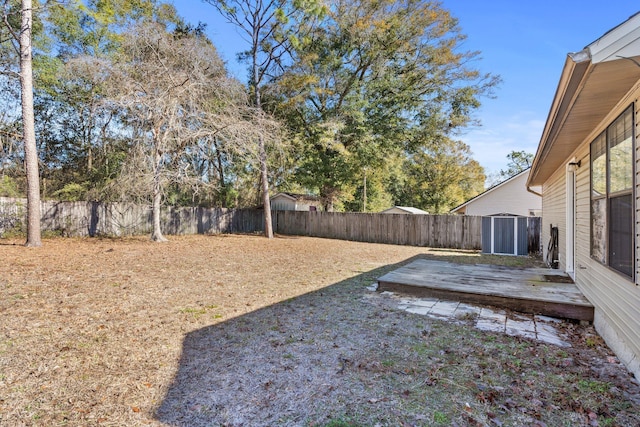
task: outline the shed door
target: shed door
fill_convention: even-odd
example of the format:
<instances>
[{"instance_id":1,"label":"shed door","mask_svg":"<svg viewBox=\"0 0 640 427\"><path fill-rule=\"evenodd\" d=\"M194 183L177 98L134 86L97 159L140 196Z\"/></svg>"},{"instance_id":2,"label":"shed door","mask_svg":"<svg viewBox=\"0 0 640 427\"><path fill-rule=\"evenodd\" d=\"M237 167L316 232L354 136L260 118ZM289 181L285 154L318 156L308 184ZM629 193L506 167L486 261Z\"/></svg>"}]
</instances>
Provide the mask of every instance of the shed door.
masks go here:
<instances>
[{"instance_id":1,"label":"shed door","mask_svg":"<svg viewBox=\"0 0 640 427\"><path fill-rule=\"evenodd\" d=\"M528 226L528 217L519 217L516 219L517 223L517 237L516 241L517 247L517 255L528 255L529 251Z\"/></svg>"},{"instance_id":2,"label":"shed door","mask_svg":"<svg viewBox=\"0 0 640 427\"><path fill-rule=\"evenodd\" d=\"M486 253L510 255L528 255L528 217L482 217L482 252Z\"/></svg>"},{"instance_id":3,"label":"shed door","mask_svg":"<svg viewBox=\"0 0 640 427\"><path fill-rule=\"evenodd\" d=\"M489 253L489 254L493 252L492 218L490 217L482 217L482 252L485 253Z\"/></svg>"},{"instance_id":4,"label":"shed door","mask_svg":"<svg viewBox=\"0 0 640 427\"><path fill-rule=\"evenodd\" d=\"M516 254L515 247L515 222L516 218L493 218L494 222L494 244L493 253L500 254L509 254L511 255Z\"/></svg>"}]
</instances>

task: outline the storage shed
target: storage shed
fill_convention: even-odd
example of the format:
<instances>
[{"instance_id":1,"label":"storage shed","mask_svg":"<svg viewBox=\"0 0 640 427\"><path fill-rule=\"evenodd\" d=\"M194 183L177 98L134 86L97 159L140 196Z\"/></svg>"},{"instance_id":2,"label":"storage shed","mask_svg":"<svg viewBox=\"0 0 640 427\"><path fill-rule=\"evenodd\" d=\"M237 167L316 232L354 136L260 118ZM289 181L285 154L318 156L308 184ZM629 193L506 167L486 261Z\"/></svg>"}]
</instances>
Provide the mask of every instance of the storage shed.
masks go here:
<instances>
[{"instance_id":1,"label":"storage shed","mask_svg":"<svg viewBox=\"0 0 640 427\"><path fill-rule=\"evenodd\" d=\"M482 252L489 254L514 255L528 255L529 251L528 230L528 217L499 214L500 215L488 216L482 218Z\"/></svg>"}]
</instances>

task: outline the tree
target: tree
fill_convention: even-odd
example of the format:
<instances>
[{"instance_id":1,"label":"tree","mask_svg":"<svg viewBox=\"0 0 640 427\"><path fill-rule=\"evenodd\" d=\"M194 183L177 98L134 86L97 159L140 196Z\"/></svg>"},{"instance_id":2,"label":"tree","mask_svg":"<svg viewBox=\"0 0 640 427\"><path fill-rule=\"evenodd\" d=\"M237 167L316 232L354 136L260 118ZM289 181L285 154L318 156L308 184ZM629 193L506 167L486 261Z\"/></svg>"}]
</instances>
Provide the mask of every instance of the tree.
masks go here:
<instances>
[{"instance_id":1,"label":"tree","mask_svg":"<svg viewBox=\"0 0 640 427\"><path fill-rule=\"evenodd\" d=\"M523 151L516 151L514 150L506 156L509 161L507 165L507 170L500 170L500 175L502 179L506 179L516 175L525 170L531 167L534 155L530 153Z\"/></svg>"},{"instance_id":2,"label":"tree","mask_svg":"<svg viewBox=\"0 0 640 427\"><path fill-rule=\"evenodd\" d=\"M22 22L19 39L20 49L20 77L23 130L25 157L25 165L27 181L27 237L26 246L36 247L41 246L41 231L40 222L41 218L40 203L40 188L38 162L38 155L36 147L33 99L32 39L32 0L22 0Z\"/></svg>"},{"instance_id":3,"label":"tree","mask_svg":"<svg viewBox=\"0 0 640 427\"><path fill-rule=\"evenodd\" d=\"M263 105L262 92L264 84L271 77L273 72L282 67L283 58L287 55L291 41L296 38L292 33L292 27L287 25L294 16L316 16L322 14L324 9L319 3L312 0L295 1L287 0L205 0L210 4L214 6L228 21L242 30L247 39L250 48L239 56L249 63L249 79L248 83L253 105L257 111L259 122L263 120L262 116L266 114ZM260 165L260 181L265 220L265 237L273 238L269 191L269 180L268 163L266 141L261 137L257 140Z\"/></svg>"},{"instance_id":4,"label":"tree","mask_svg":"<svg viewBox=\"0 0 640 427\"><path fill-rule=\"evenodd\" d=\"M40 188L38 162L38 156L35 133L33 98L32 34L34 22L32 0L22 0L20 11L20 27L17 31L11 19L12 10L8 1L4 4L3 22L12 37L14 46L19 56L19 71L22 120L22 130L27 187L27 235L26 246L37 247L41 246L41 235Z\"/></svg>"},{"instance_id":5,"label":"tree","mask_svg":"<svg viewBox=\"0 0 640 427\"><path fill-rule=\"evenodd\" d=\"M125 121L134 144L125 170L117 185L129 192L140 189L143 196L148 195L152 201L153 223L152 241L167 241L161 232L160 211L165 191L172 182L188 183L188 163L184 162L185 154L194 147L199 138L212 135L216 131L203 126L204 119L216 108L222 108L227 100L242 92L237 90L238 85L227 77L225 68L214 47L202 35L170 33L160 23L143 23L133 27L123 35L122 50L111 70L110 83L110 98L115 105L127 109Z\"/></svg>"},{"instance_id":6,"label":"tree","mask_svg":"<svg viewBox=\"0 0 640 427\"><path fill-rule=\"evenodd\" d=\"M329 210L336 204L354 199L364 168L383 170L386 160L419 153L430 140L441 140L472 121L471 112L479 106L479 98L489 94L499 79L489 74L483 75L468 66L478 52L460 52L459 47L464 38L452 17L436 3L419 0L339 0L333 3L326 20L308 23L300 43L295 45L294 58L274 88L283 102L283 115L297 132L300 150L295 171L296 180L304 187L318 189ZM415 129L419 129L423 137L412 138Z\"/></svg>"},{"instance_id":7,"label":"tree","mask_svg":"<svg viewBox=\"0 0 640 427\"><path fill-rule=\"evenodd\" d=\"M179 20L172 8L152 0L129 1L125 0L111 0L107 2L95 0L82 1L73 0L63 3L50 3L42 15L45 19L44 32L47 50L36 57L36 91L35 96L36 132L38 136L42 169L43 196L52 195L57 198L62 194L68 194L65 187L85 190L74 192L80 200L101 198L102 189L118 171L125 146L117 127L119 111L107 108L108 104L104 102L105 64L109 64L113 56L119 52L123 29L135 23L162 15L162 19L173 22Z\"/></svg>"},{"instance_id":8,"label":"tree","mask_svg":"<svg viewBox=\"0 0 640 427\"><path fill-rule=\"evenodd\" d=\"M15 117L18 103L9 79L3 79L0 72L0 105L5 106L4 110L0 112L0 179L7 181L11 181L15 186L16 198L18 194L24 195L24 189L19 190L16 182L16 178L21 179L22 175L20 171L22 169L24 151L22 147L22 139L19 118Z\"/></svg>"},{"instance_id":9,"label":"tree","mask_svg":"<svg viewBox=\"0 0 640 427\"><path fill-rule=\"evenodd\" d=\"M418 207L432 213L444 213L483 191L485 178L484 171L477 161L472 159L469 147L462 142L447 138L429 143L424 149L407 159L403 168L406 172L406 181L397 197L399 204Z\"/></svg>"}]
</instances>

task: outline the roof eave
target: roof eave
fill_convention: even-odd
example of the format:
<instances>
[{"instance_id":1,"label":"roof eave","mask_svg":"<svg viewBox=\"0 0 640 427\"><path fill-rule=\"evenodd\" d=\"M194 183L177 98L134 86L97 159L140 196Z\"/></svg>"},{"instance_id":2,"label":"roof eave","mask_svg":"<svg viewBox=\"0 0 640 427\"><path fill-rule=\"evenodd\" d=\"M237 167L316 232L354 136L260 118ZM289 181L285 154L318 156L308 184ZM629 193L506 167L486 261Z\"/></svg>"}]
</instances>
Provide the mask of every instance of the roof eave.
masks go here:
<instances>
[{"instance_id":1,"label":"roof eave","mask_svg":"<svg viewBox=\"0 0 640 427\"><path fill-rule=\"evenodd\" d=\"M557 135L562 124L566 119L572 107L580 88L592 65L590 60L577 62L572 58L582 59L581 56L569 54L566 59L561 76L543 131L542 136L532 163L531 171L527 181L527 187L542 185L539 179L540 171L540 167L548 156Z\"/></svg>"},{"instance_id":2,"label":"roof eave","mask_svg":"<svg viewBox=\"0 0 640 427\"><path fill-rule=\"evenodd\" d=\"M292 201L296 201L296 198L284 192L280 192L270 197L271 199L275 199L277 197L283 197L288 199Z\"/></svg>"},{"instance_id":3,"label":"roof eave","mask_svg":"<svg viewBox=\"0 0 640 427\"><path fill-rule=\"evenodd\" d=\"M541 186L586 139L635 85L640 78L640 12L608 32L581 51L567 56L561 76L532 166L530 175L527 182L527 187Z\"/></svg>"}]
</instances>

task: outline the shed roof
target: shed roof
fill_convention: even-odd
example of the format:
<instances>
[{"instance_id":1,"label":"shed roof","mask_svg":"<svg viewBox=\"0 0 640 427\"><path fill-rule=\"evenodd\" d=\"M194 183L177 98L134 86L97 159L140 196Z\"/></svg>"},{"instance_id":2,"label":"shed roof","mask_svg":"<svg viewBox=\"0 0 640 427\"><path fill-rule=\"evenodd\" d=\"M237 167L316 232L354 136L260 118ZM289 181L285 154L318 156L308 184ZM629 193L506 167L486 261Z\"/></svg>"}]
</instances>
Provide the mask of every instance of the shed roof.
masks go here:
<instances>
[{"instance_id":1,"label":"shed roof","mask_svg":"<svg viewBox=\"0 0 640 427\"><path fill-rule=\"evenodd\" d=\"M579 52L568 54L543 132L527 183L528 187L542 185L565 161L617 104L631 101L622 99L640 79L640 13L636 13L623 23L612 29Z\"/></svg>"}]
</instances>

